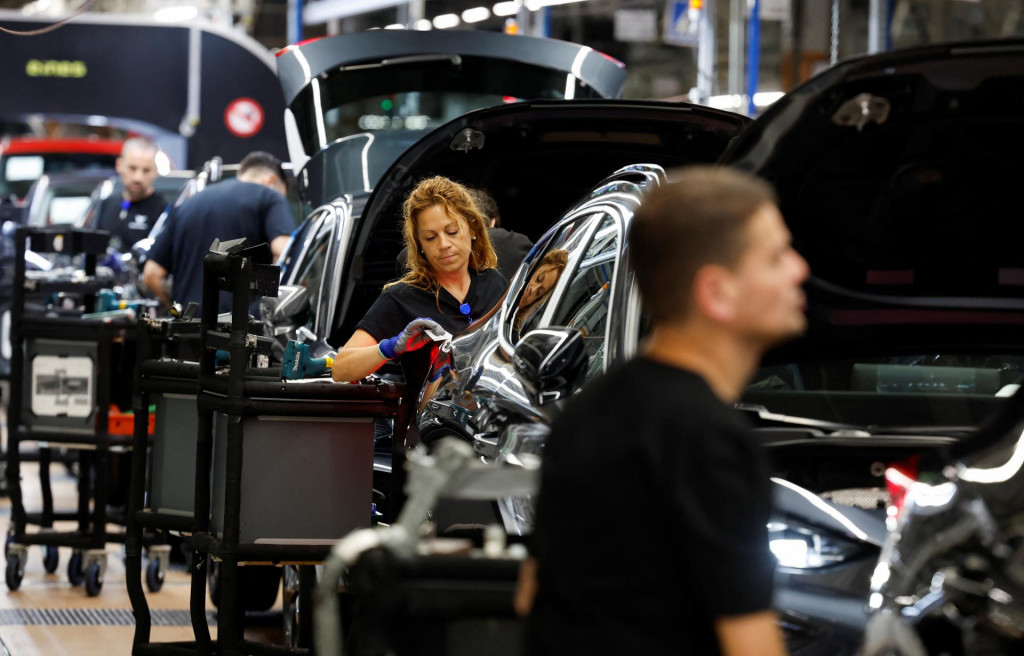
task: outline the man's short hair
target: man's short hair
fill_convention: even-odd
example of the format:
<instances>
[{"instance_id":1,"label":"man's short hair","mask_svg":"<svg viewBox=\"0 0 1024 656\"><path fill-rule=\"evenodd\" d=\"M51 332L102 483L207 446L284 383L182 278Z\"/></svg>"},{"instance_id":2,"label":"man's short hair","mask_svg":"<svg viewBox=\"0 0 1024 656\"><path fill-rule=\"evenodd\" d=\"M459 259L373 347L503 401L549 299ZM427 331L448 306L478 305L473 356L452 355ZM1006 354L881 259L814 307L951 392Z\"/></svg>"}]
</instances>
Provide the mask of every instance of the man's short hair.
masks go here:
<instances>
[{"instance_id":1,"label":"man's short hair","mask_svg":"<svg viewBox=\"0 0 1024 656\"><path fill-rule=\"evenodd\" d=\"M123 156L130 150L139 150L145 152L149 152L155 155L160 149L154 142L147 138L138 136L126 139L122 144L121 155Z\"/></svg>"},{"instance_id":2,"label":"man's short hair","mask_svg":"<svg viewBox=\"0 0 1024 656\"><path fill-rule=\"evenodd\" d=\"M654 321L683 317L689 309L695 275L701 267L711 263L733 268L739 261L747 246L745 230L752 215L766 203L776 204L776 196L768 183L750 174L724 167L692 166L670 172L667 182L645 196L631 223L629 239L630 257L644 303Z\"/></svg>"},{"instance_id":3,"label":"man's short hair","mask_svg":"<svg viewBox=\"0 0 1024 656\"><path fill-rule=\"evenodd\" d=\"M288 185L288 178L285 174L281 160L269 153L264 151L253 151L246 155L240 163L239 172L240 176L251 170L265 170L274 174L278 177L287 189Z\"/></svg>"},{"instance_id":4,"label":"man's short hair","mask_svg":"<svg viewBox=\"0 0 1024 656\"><path fill-rule=\"evenodd\" d=\"M472 188L468 188L469 192L475 203L478 209L487 221L494 221L494 227L500 227L500 218L497 204L494 198L486 191L482 189Z\"/></svg>"}]
</instances>

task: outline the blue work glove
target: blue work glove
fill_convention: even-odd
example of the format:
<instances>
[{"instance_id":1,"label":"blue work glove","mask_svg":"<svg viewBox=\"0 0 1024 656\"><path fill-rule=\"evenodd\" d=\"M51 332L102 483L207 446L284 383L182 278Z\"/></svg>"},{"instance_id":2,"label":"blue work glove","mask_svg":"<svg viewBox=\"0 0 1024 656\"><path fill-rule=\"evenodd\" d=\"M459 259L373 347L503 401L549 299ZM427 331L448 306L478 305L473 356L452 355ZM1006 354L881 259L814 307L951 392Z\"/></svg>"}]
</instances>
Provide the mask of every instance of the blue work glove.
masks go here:
<instances>
[{"instance_id":1,"label":"blue work glove","mask_svg":"<svg viewBox=\"0 0 1024 656\"><path fill-rule=\"evenodd\" d=\"M433 339L426 331L441 335L445 333L444 329L436 322L428 318L417 318L409 323L399 335L385 340L379 343L379 351L383 357L390 360L400 356L407 352L419 349Z\"/></svg>"}]
</instances>

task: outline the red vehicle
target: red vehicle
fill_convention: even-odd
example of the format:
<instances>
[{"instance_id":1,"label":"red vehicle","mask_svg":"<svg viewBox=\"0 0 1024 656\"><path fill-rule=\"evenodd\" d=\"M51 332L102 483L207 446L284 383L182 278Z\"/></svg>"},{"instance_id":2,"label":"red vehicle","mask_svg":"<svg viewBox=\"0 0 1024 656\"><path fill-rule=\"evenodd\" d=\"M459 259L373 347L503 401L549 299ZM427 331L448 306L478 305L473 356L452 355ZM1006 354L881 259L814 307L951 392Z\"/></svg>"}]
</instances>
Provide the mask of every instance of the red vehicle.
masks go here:
<instances>
[{"instance_id":1,"label":"red vehicle","mask_svg":"<svg viewBox=\"0 0 1024 656\"><path fill-rule=\"evenodd\" d=\"M21 205L32 183L44 174L83 169L114 169L116 159L120 154L123 141L94 138L53 138L17 137L0 140L0 201L12 201L17 205Z\"/></svg>"}]
</instances>

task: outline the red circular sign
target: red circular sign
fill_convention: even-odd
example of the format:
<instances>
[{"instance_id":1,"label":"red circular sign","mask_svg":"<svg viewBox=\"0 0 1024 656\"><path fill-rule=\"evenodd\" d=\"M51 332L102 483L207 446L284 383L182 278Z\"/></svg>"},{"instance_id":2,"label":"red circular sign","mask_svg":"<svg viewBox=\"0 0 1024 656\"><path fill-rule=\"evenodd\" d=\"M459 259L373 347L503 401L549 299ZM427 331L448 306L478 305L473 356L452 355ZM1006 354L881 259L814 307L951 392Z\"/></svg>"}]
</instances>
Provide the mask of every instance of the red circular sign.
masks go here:
<instances>
[{"instance_id":1,"label":"red circular sign","mask_svg":"<svg viewBox=\"0 0 1024 656\"><path fill-rule=\"evenodd\" d=\"M264 110L258 102L250 98L242 97L231 102L225 110L224 119L225 125L231 133L240 138L250 138L260 131L264 123Z\"/></svg>"}]
</instances>

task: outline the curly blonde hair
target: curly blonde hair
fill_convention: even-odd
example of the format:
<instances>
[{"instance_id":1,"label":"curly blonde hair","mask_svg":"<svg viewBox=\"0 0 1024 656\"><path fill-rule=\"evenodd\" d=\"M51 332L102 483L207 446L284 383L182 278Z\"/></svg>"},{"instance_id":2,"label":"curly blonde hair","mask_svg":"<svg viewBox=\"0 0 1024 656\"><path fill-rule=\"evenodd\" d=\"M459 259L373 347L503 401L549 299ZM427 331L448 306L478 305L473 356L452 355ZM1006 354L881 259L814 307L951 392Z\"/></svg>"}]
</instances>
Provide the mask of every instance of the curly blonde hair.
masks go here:
<instances>
[{"instance_id":1,"label":"curly blonde hair","mask_svg":"<svg viewBox=\"0 0 1024 656\"><path fill-rule=\"evenodd\" d=\"M406 273L399 280L388 283L384 288L401 283L440 294L440 287L433 269L421 251L416 221L420 212L434 206L441 206L449 216L463 218L476 238L472 243L469 266L477 272L497 267L497 258L487 230L487 219L477 206L469 189L461 184L441 176L435 176L420 181L405 200L403 206L403 232L406 249Z\"/></svg>"}]
</instances>

